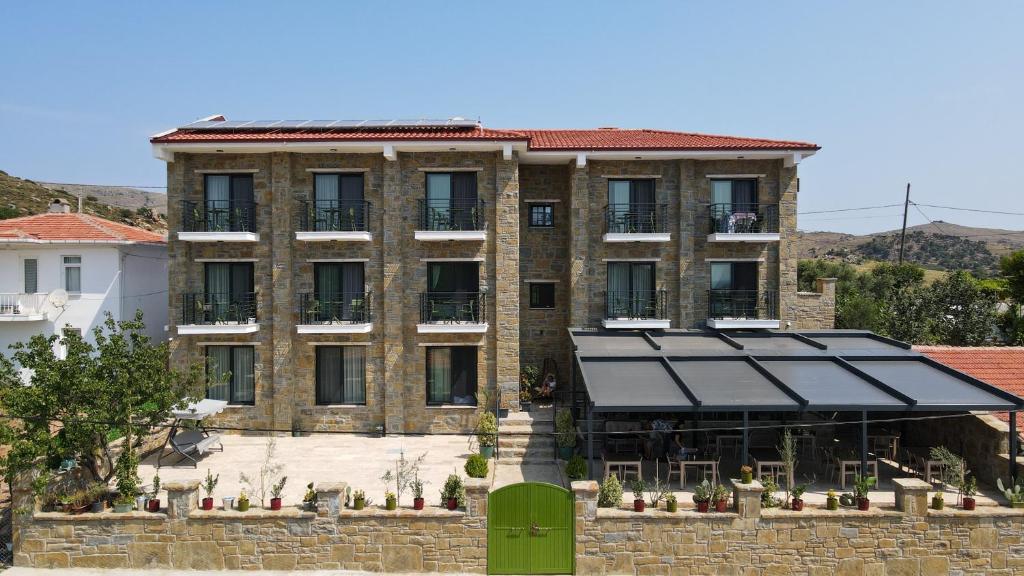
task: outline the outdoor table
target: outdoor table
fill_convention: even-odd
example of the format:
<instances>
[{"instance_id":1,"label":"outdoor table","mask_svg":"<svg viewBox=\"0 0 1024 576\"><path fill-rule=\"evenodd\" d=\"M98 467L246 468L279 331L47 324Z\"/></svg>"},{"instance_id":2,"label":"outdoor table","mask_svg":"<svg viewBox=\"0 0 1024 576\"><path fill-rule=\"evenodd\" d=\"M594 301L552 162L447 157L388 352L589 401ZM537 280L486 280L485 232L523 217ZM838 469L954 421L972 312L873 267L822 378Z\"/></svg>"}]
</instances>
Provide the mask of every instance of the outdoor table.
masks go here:
<instances>
[{"instance_id":1,"label":"outdoor table","mask_svg":"<svg viewBox=\"0 0 1024 576\"><path fill-rule=\"evenodd\" d=\"M839 465L841 480L841 488L846 489L846 478L847 474L851 474L860 475L861 460L840 460ZM878 476L878 471L877 460L868 460L867 463L868 468L872 470L872 474L877 480ZM876 486L880 484L880 479L876 481Z\"/></svg>"},{"instance_id":2,"label":"outdoor table","mask_svg":"<svg viewBox=\"0 0 1024 576\"><path fill-rule=\"evenodd\" d=\"M603 477L608 478L613 468L616 469L616 475L620 481L625 481L628 474L635 473L636 478L641 478L641 473L642 459L618 459L605 457L605 473Z\"/></svg>"},{"instance_id":3,"label":"outdoor table","mask_svg":"<svg viewBox=\"0 0 1024 576\"><path fill-rule=\"evenodd\" d=\"M219 435L210 433L201 423L204 418L218 414L226 408L228 401L204 399L196 403L191 404L181 410L172 410L174 419L157 459L157 466L160 466L167 445L171 444L172 452L180 456L180 460L190 460L195 468L198 464L197 457L213 449L215 444L220 452L224 450ZM191 421L196 423L193 429L182 432L179 429L183 421Z\"/></svg>"},{"instance_id":4,"label":"outdoor table","mask_svg":"<svg viewBox=\"0 0 1024 576\"><path fill-rule=\"evenodd\" d=\"M768 450L759 450L750 452L753 459L757 476L759 480L766 471L775 478L777 479L781 472L785 471L785 462L779 459L779 455L776 451ZM791 473L786 479L788 486L793 486L794 480Z\"/></svg>"}]
</instances>

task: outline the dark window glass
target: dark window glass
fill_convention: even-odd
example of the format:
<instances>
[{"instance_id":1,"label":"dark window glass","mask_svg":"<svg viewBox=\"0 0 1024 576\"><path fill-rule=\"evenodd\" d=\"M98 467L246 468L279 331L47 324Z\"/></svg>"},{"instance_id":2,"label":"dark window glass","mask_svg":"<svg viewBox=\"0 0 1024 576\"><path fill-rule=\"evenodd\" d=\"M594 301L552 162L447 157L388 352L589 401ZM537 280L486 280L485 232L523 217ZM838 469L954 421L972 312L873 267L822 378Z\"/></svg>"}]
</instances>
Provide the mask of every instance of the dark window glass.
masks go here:
<instances>
[{"instance_id":1,"label":"dark window glass","mask_svg":"<svg viewBox=\"0 0 1024 576\"><path fill-rule=\"evenodd\" d=\"M529 226L534 227L553 227L553 206L550 204L531 204L529 211Z\"/></svg>"},{"instance_id":2,"label":"dark window glass","mask_svg":"<svg viewBox=\"0 0 1024 576\"><path fill-rule=\"evenodd\" d=\"M357 404L362 405L366 403L365 362L365 348L361 346L318 346L316 353L316 404Z\"/></svg>"},{"instance_id":3,"label":"dark window glass","mask_svg":"<svg viewBox=\"0 0 1024 576\"><path fill-rule=\"evenodd\" d=\"M530 308L550 309L555 307L555 283L530 283Z\"/></svg>"},{"instance_id":4,"label":"dark window glass","mask_svg":"<svg viewBox=\"0 0 1024 576\"><path fill-rule=\"evenodd\" d=\"M207 398L227 401L231 404L254 404L254 346L206 346Z\"/></svg>"},{"instance_id":5,"label":"dark window glass","mask_svg":"<svg viewBox=\"0 0 1024 576\"><path fill-rule=\"evenodd\" d=\"M432 405L450 404L459 405L477 405L477 347L465 346L461 347L427 347L427 404Z\"/></svg>"}]
</instances>

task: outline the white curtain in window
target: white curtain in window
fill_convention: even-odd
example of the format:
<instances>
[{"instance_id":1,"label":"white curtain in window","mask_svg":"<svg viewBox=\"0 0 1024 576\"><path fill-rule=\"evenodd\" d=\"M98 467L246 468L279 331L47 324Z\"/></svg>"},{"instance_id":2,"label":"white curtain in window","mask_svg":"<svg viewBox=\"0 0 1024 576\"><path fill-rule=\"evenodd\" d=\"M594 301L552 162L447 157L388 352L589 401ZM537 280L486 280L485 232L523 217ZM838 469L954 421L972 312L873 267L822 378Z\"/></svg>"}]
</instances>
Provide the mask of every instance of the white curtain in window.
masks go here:
<instances>
[{"instance_id":1,"label":"white curtain in window","mask_svg":"<svg viewBox=\"0 0 1024 576\"><path fill-rule=\"evenodd\" d=\"M224 175L211 175L206 177L206 200L215 204L216 208L226 208L230 197L230 176Z\"/></svg>"},{"instance_id":2,"label":"white curtain in window","mask_svg":"<svg viewBox=\"0 0 1024 576\"><path fill-rule=\"evenodd\" d=\"M732 289L732 267L731 263L711 263L711 289L716 290L728 290Z\"/></svg>"},{"instance_id":3,"label":"white curtain in window","mask_svg":"<svg viewBox=\"0 0 1024 576\"><path fill-rule=\"evenodd\" d=\"M365 349L360 346L348 346L343 348L344 364L343 396L345 403L362 404L366 402L365 383Z\"/></svg>"},{"instance_id":4,"label":"white curtain in window","mask_svg":"<svg viewBox=\"0 0 1024 576\"><path fill-rule=\"evenodd\" d=\"M254 402L254 351L253 347L246 346L234 347L232 379L234 386L233 402L246 403Z\"/></svg>"},{"instance_id":5,"label":"white curtain in window","mask_svg":"<svg viewBox=\"0 0 1024 576\"><path fill-rule=\"evenodd\" d=\"M229 395L230 386L229 381L231 366L231 349L227 346L210 346L206 348L207 364L207 398L218 400L230 400Z\"/></svg>"},{"instance_id":6,"label":"white curtain in window","mask_svg":"<svg viewBox=\"0 0 1024 576\"><path fill-rule=\"evenodd\" d=\"M452 387L452 368L451 349L440 347L427 349L430 356L430 380L428 394L428 403L446 403L451 401Z\"/></svg>"},{"instance_id":7,"label":"white curtain in window","mask_svg":"<svg viewBox=\"0 0 1024 576\"><path fill-rule=\"evenodd\" d=\"M608 307L607 314L608 318L618 318L626 315L627 311L626 307L629 297L629 272L630 268L628 263L618 262L608 264L608 288L607 301Z\"/></svg>"},{"instance_id":8,"label":"white curtain in window","mask_svg":"<svg viewBox=\"0 0 1024 576\"><path fill-rule=\"evenodd\" d=\"M633 313L637 315L645 313L652 295L653 266L649 264L634 264L631 266L632 284L632 291L631 295L633 303Z\"/></svg>"},{"instance_id":9,"label":"white curtain in window","mask_svg":"<svg viewBox=\"0 0 1024 576\"><path fill-rule=\"evenodd\" d=\"M75 256L63 256L65 283L65 289L69 292L81 292L81 257Z\"/></svg>"}]
</instances>

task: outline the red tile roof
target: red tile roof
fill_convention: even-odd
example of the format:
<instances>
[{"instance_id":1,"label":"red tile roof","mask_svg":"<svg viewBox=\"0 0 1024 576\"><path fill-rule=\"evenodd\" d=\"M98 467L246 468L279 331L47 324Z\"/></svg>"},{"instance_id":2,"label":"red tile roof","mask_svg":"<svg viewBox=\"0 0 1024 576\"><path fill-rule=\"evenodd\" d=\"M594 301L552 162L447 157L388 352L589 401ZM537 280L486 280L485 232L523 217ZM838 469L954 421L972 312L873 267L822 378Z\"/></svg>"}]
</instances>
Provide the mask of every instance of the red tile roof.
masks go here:
<instances>
[{"instance_id":1,"label":"red tile roof","mask_svg":"<svg viewBox=\"0 0 1024 576\"><path fill-rule=\"evenodd\" d=\"M45 213L37 215L0 220L0 241L35 241L96 242L113 242L165 243L166 239L162 235L139 228L89 215L77 213Z\"/></svg>"},{"instance_id":2,"label":"red tile roof","mask_svg":"<svg viewBox=\"0 0 1024 576\"><path fill-rule=\"evenodd\" d=\"M307 128L245 129L180 129L151 138L152 143L349 141L382 141L403 140L420 141L443 140L487 140L526 141L530 150L545 151L630 150L818 150L818 145L806 142L760 139L646 129L620 129L616 128L547 130L543 129L493 129L477 126L471 127L348 128L312 129Z\"/></svg>"},{"instance_id":3,"label":"red tile roof","mask_svg":"<svg viewBox=\"0 0 1024 576\"><path fill-rule=\"evenodd\" d=\"M1016 395L1024 398L1024 347L961 347L939 346L915 346L914 349L937 361ZM1024 431L1024 413L1018 413L1018 431ZM1002 421L1008 421L1007 413L995 413Z\"/></svg>"}]
</instances>

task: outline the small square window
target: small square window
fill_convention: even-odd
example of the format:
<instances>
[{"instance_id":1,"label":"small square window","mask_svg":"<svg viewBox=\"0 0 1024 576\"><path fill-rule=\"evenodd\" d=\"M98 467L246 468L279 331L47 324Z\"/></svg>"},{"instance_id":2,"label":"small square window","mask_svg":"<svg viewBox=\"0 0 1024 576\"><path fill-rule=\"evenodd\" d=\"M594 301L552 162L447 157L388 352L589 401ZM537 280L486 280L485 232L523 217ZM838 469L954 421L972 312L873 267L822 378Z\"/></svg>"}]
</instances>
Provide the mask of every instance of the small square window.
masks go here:
<instances>
[{"instance_id":1,"label":"small square window","mask_svg":"<svg viewBox=\"0 0 1024 576\"><path fill-rule=\"evenodd\" d=\"M541 309L553 309L555 306L555 287L554 283L530 283L530 308Z\"/></svg>"},{"instance_id":2,"label":"small square window","mask_svg":"<svg viewBox=\"0 0 1024 576\"><path fill-rule=\"evenodd\" d=\"M553 206L550 204L531 204L529 208L529 226L534 227L553 227Z\"/></svg>"}]
</instances>

